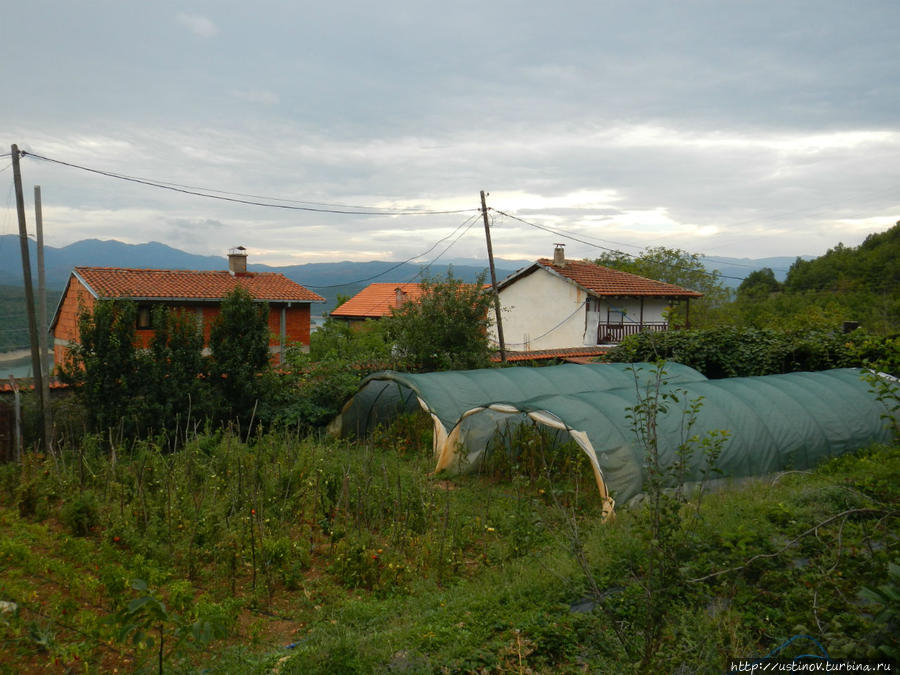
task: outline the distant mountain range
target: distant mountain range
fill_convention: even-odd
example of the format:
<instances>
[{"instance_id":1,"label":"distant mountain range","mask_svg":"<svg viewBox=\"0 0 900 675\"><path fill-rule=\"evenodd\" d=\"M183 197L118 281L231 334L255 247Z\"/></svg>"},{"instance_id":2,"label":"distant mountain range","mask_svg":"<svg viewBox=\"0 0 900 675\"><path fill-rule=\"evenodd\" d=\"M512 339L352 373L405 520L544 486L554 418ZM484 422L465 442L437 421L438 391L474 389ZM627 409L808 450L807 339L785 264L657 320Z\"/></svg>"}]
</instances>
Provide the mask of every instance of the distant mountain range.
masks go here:
<instances>
[{"instance_id":1,"label":"distant mountain range","mask_svg":"<svg viewBox=\"0 0 900 675\"><path fill-rule=\"evenodd\" d=\"M225 256L208 256L191 254L157 242L133 245L113 240L87 239L60 248L45 246L45 263L48 289L62 290L74 266L107 266L167 269L217 270L228 269ZM325 297L327 301L321 309L325 311L334 307L338 294L353 295L371 282L402 282L415 280L424 272L421 265L385 261L316 263L277 267L253 263L250 256L248 270L260 272L278 272ZM727 277L723 280L727 286L736 287L752 270L771 267L779 280L783 280L795 257L784 256L758 259L715 257L705 263L710 270L717 269ZM0 239L0 285L22 286L19 239L18 235L2 235ZM432 265L427 273L441 277L451 265L456 277L472 282L487 266L487 260L456 258L445 263ZM533 261L496 259L497 275L500 280ZM29 240L32 271L36 277L36 244Z\"/></svg>"}]
</instances>

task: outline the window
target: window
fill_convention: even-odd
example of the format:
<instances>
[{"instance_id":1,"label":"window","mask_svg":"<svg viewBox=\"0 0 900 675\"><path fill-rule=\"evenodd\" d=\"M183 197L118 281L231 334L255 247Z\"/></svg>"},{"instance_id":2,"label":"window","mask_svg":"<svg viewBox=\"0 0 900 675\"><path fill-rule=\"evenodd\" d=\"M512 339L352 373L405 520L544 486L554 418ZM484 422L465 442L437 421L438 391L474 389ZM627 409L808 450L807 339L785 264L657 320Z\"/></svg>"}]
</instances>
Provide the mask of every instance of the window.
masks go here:
<instances>
[{"instance_id":1,"label":"window","mask_svg":"<svg viewBox=\"0 0 900 675\"><path fill-rule=\"evenodd\" d=\"M616 310L608 310L608 318L607 323L610 325L622 325L624 322L624 318L625 314L624 311Z\"/></svg>"},{"instance_id":2,"label":"window","mask_svg":"<svg viewBox=\"0 0 900 675\"><path fill-rule=\"evenodd\" d=\"M139 305L137 311L136 329L141 330L147 330L151 328L151 307L148 305Z\"/></svg>"}]
</instances>

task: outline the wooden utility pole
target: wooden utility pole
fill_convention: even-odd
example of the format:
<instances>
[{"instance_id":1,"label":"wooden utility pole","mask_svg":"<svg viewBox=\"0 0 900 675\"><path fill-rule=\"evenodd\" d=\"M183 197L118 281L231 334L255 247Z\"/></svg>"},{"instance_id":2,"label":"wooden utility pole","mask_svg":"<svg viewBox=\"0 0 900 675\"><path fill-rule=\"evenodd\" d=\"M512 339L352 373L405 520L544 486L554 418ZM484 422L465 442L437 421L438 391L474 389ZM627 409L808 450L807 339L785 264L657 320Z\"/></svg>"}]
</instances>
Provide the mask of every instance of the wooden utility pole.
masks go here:
<instances>
[{"instance_id":1,"label":"wooden utility pole","mask_svg":"<svg viewBox=\"0 0 900 675\"><path fill-rule=\"evenodd\" d=\"M44 444L45 452L49 455L52 451L52 425L49 383L51 371L48 354L47 296L46 290L42 217L41 190L40 186L34 186L34 201L37 244L38 290L39 312L38 310L39 347L41 354L41 389L40 394L43 412Z\"/></svg>"},{"instance_id":2,"label":"wooden utility pole","mask_svg":"<svg viewBox=\"0 0 900 675\"><path fill-rule=\"evenodd\" d=\"M41 359L39 350L37 329L28 242L23 191L19 161L20 152L16 144L12 144L11 150L15 195L16 195L22 264L25 287L27 316L29 324L30 341L32 360L33 379L37 392L43 391ZM41 413L43 416L43 405L41 405Z\"/></svg>"},{"instance_id":3,"label":"wooden utility pole","mask_svg":"<svg viewBox=\"0 0 900 675\"><path fill-rule=\"evenodd\" d=\"M14 424L15 434L15 459L17 463L21 463L23 444L22 440L21 403L19 389L15 377L10 374L9 379L14 396L14 410L15 420Z\"/></svg>"},{"instance_id":4,"label":"wooden utility pole","mask_svg":"<svg viewBox=\"0 0 900 675\"><path fill-rule=\"evenodd\" d=\"M495 270L487 211L485 196L483 189L480 193L483 219L484 223L492 286L494 297L494 303L499 347L501 362L506 363L506 358L505 345L502 326L500 303Z\"/></svg>"}]
</instances>

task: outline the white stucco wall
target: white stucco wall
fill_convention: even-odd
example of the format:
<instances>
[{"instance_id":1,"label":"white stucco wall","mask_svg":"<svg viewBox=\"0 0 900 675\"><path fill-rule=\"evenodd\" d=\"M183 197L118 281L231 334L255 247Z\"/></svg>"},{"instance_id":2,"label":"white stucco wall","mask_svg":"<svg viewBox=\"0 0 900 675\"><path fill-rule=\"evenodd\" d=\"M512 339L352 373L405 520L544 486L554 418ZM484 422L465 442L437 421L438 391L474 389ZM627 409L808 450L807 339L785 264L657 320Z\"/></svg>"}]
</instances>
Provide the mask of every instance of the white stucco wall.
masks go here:
<instances>
[{"instance_id":1,"label":"white stucco wall","mask_svg":"<svg viewBox=\"0 0 900 675\"><path fill-rule=\"evenodd\" d=\"M505 341L508 349L515 351L561 349L597 345L597 323L606 323L609 310L625 311L625 323L639 323L641 315L641 298L599 298L592 298L590 313L586 308L587 293L576 285L545 270L540 269L515 281L500 291L501 313ZM669 304L663 298L644 298L643 322L664 322L663 312ZM491 339L497 343L496 327L491 327Z\"/></svg>"}]
</instances>

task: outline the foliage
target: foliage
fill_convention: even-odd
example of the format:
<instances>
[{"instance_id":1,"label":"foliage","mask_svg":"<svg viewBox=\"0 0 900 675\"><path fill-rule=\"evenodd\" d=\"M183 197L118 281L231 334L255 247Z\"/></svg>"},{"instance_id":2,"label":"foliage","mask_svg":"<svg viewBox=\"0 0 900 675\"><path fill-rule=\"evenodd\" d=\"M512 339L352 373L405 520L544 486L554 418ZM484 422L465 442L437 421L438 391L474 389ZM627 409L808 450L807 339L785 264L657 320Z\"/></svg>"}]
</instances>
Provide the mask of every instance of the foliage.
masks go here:
<instances>
[{"instance_id":1,"label":"foliage","mask_svg":"<svg viewBox=\"0 0 900 675\"><path fill-rule=\"evenodd\" d=\"M393 363L390 347L384 335L384 325L378 321L371 321L359 327L350 327L346 322L330 318L311 336L309 354L297 348L288 349L285 360L285 367L278 377L278 397L269 404L273 411L268 415L272 422L308 429L326 425L339 413L346 400L356 392L362 379L372 372L392 367Z\"/></svg>"},{"instance_id":2,"label":"foliage","mask_svg":"<svg viewBox=\"0 0 900 675\"><path fill-rule=\"evenodd\" d=\"M152 440L116 448L115 457L94 440L81 453L67 452L56 458L29 455L26 466L0 465L0 597L19 609L0 615L0 664L15 664L18 672L131 672L137 665L158 672L161 626L165 672L269 673L350 672L724 672L730 655L765 655L799 633L814 635L833 657L875 658L898 648L892 618L881 615L884 600L857 600L862 589L888 594L890 563L897 560L896 530L900 447L882 447L837 459L811 473L791 473L705 496L699 517L692 501L682 505L677 553L679 583L660 591L669 599L651 669L641 669L643 628L653 629L647 591L652 558L646 551L647 522L644 509L619 509L615 521L601 526L597 492L558 473L552 485L520 476L429 477L429 445L412 443L420 428L406 424L382 431L375 446L323 443L282 433L261 433L249 443L226 432L193 436L178 452ZM77 538L58 525L61 511L83 482L96 498L96 528ZM35 512L50 513L44 523L20 517L14 499L23 480L34 484ZM227 638L207 631L213 642L195 641L193 626L205 621L228 630ZM580 564L571 555L573 522L594 589ZM131 589L133 579L144 579L147 589Z\"/></svg>"},{"instance_id":3,"label":"foliage","mask_svg":"<svg viewBox=\"0 0 900 675\"><path fill-rule=\"evenodd\" d=\"M640 376L638 367L633 369L637 403L629 408L627 415L636 439L645 456L644 471L645 498L635 517L636 532L642 556L646 559L629 590L642 598L645 604L640 611L629 613L632 634L622 641L622 645L638 663L638 670L643 672L660 671L659 654L665 633L672 620L672 610L683 591L685 583L683 564L690 556L695 544L687 523L699 514L699 494L696 513L688 513L684 507L687 500L683 475L693 455L701 447L705 456L706 476L713 474L727 434L726 430L710 433L702 440L691 433L702 405L702 400L686 400L686 391L669 387L664 361L658 361L651 371L649 380ZM682 412L682 436L673 462L667 463L662 457L659 446L658 418L671 408ZM591 587L597 588L596 580L590 579ZM625 618L614 614L613 621ZM642 388L639 383L646 379L646 383Z\"/></svg>"},{"instance_id":4,"label":"foliage","mask_svg":"<svg viewBox=\"0 0 900 675\"><path fill-rule=\"evenodd\" d=\"M335 358L315 360L310 355L291 350L286 357L287 370L277 376L277 397L268 403L271 410L264 413L273 424L295 426L305 430L325 426L339 413L345 401L357 391L359 383L370 371L371 365Z\"/></svg>"},{"instance_id":5,"label":"foliage","mask_svg":"<svg viewBox=\"0 0 900 675\"><path fill-rule=\"evenodd\" d=\"M814 260L797 259L790 269L784 284L778 284L768 270L755 271L746 278L738 290L737 299L722 312L720 319L737 325L760 328L775 326L788 329L802 329L826 322L836 326L846 321L858 322L867 331L882 335L896 333L900 317L900 223L883 233L870 234L859 247L846 247L840 244Z\"/></svg>"},{"instance_id":6,"label":"foliage","mask_svg":"<svg viewBox=\"0 0 900 675\"><path fill-rule=\"evenodd\" d=\"M716 310L730 300L730 291L722 282L720 273L716 271L710 272L706 270L700 254L659 246L646 248L640 255L632 256L617 252L609 252L594 260L596 264L620 270L648 278L672 284L703 293L705 297L690 300L690 325L697 327L704 327L716 322ZM676 305L669 320L672 324L686 326L688 317L684 306Z\"/></svg>"},{"instance_id":7,"label":"foliage","mask_svg":"<svg viewBox=\"0 0 900 675\"><path fill-rule=\"evenodd\" d=\"M202 353L203 347L203 333L195 314L181 309L167 309L155 307L152 321L155 329L149 351L146 404L148 413L152 419L158 420L162 430L174 432L176 436L180 427L186 428L192 420L203 420L215 413L211 404L212 394L209 381L206 377L207 365Z\"/></svg>"},{"instance_id":8,"label":"foliage","mask_svg":"<svg viewBox=\"0 0 900 675\"><path fill-rule=\"evenodd\" d=\"M484 291L484 274L480 275L474 284L467 284L454 277L451 270L445 279L427 279L422 282L423 294L417 301L406 303L384 319L386 334L393 342L397 353L410 369L426 371L482 368L490 365L491 349L488 334L491 318L492 297Z\"/></svg>"},{"instance_id":9,"label":"foliage","mask_svg":"<svg viewBox=\"0 0 900 675\"><path fill-rule=\"evenodd\" d=\"M737 290L737 296L741 299L758 299L767 297L773 293L781 292L783 285L776 280L773 270L767 267L761 269L752 271L741 283Z\"/></svg>"},{"instance_id":10,"label":"foliage","mask_svg":"<svg viewBox=\"0 0 900 675\"><path fill-rule=\"evenodd\" d=\"M866 602L881 606L875 617L876 623L883 626L886 633L896 629L900 616L900 564L891 561L888 565L887 581L873 588L863 587L858 594L859 598ZM887 639L887 634L882 634L879 650L886 656L896 662L900 657L900 648Z\"/></svg>"},{"instance_id":11,"label":"foliage","mask_svg":"<svg viewBox=\"0 0 900 675\"><path fill-rule=\"evenodd\" d=\"M220 639L226 636L226 627L219 617L198 617L196 621L191 622L180 614L173 610L168 610L162 599L148 587L147 583L141 579L135 579L130 586L140 594L119 611L115 618L119 626L117 640L122 643L131 642L139 652L155 652L158 674L162 675L164 671L164 664L172 658L183 658L185 645L201 647L216 639ZM167 637L170 643L167 649Z\"/></svg>"},{"instance_id":12,"label":"foliage","mask_svg":"<svg viewBox=\"0 0 900 675\"><path fill-rule=\"evenodd\" d=\"M141 428L142 404L140 394L144 389L146 381L147 363L135 346L136 305L132 302L119 300L98 300L92 310L82 309L78 316L79 343L70 344L69 360L60 366L60 374L64 382L76 385L91 427L99 430L116 429L132 434Z\"/></svg>"},{"instance_id":13,"label":"foliage","mask_svg":"<svg viewBox=\"0 0 900 675\"><path fill-rule=\"evenodd\" d=\"M379 320L370 320L358 326L352 326L347 322L329 317L320 328L311 334L309 354L313 360L341 360L361 364L368 362L381 362L390 358L390 346L385 334L385 324Z\"/></svg>"},{"instance_id":14,"label":"foliage","mask_svg":"<svg viewBox=\"0 0 900 675\"><path fill-rule=\"evenodd\" d=\"M89 430L107 433L113 430L115 438L137 438L156 433L166 433L174 448L185 441L189 427L223 419L244 424L252 418L259 402L264 409L273 391L269 377L267 311L255 304L245 290L239 288L223 300L222 310L211 330L210 344L213 358L203 356L203 335L195 314L181 309L158 308L152 315L153 336L147 349L137 346L135 335L136 305L128 300L99 300L91 310L81 309L78 318L80 342L70 344L69 359L60 369L63 380L76 386L75 392L86 416Z\"/></svg>"},{"instance_id":15,"label":"foliage","mask_svg":"<svg viewBox=\"0 0 900 675\"><path fill-rule=\"evenodd\" d=\"M864 289L876 293L895 294L900 280L900 221L886 232L870 234L859 247L849 247L839 244L824 255L809 261L798 258L789 270L784 286L786 291L791 292L810 290L845 290Z\"/></svg>"},{"instance_id":16,"label":"foliage","mask_svg":"<svg viewBox=\"0 0 900 675\"><path fill-rule=\"evenodd\" d=\"M878 344L859 331L848 336L837 330L822 329L793 332L785 332L773 329L740 328L732 326L723 326L705 330L644 333L627 337L607 355L610 360L620 362L655 361L665 359L693 367L710 378L753 376L800 371L812 371L866 365L858 350L867 349L871 352L880 352Z\"/></svg>"},{"instance_id":17,"label":"foliage","mask_svg":"<svg viewBox=\"0 0 900 675\"><path fill-rule=\"evenodd\" d=\"M248 291L239 285L225 296L210 332L209 345L212 359L210 373L221 396L226 419L249 422L259 402L264 399L267 391L267 380L258 376L269 371L269 351L268 306L264 303L256 303Z\"/></svg>"}]
</instances>

